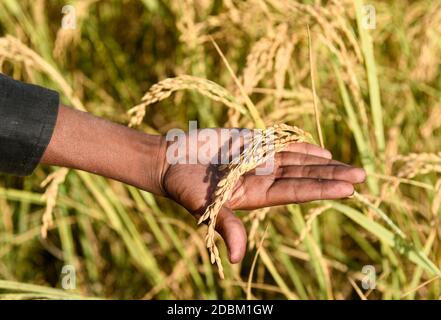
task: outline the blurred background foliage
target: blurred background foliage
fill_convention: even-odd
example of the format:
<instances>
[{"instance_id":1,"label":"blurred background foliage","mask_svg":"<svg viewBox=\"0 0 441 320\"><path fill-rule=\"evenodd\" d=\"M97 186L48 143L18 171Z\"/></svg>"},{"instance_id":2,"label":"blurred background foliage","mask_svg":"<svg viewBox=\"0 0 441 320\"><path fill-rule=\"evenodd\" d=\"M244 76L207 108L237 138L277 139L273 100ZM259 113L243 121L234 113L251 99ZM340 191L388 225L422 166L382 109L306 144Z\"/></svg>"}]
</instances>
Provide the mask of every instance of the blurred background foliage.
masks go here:
<instances>
[{"instance_id":1,"label":"blurred background foliage","mask_svg":"<svg viewBox=\"0 0 441 320\"><path fill-rule=\"evenodd\" d=\"M49 87L61 92L63 103L123 124L129 121L128 110L137 104L150 86L166 78L187 74L211 80L225 87L243 104L242 98L232 78L209 39L213 36L267 125L287 122L316 134L312 99L307 24L311 29L313 67L325 145L338 160L365 167L369 175L369 182L358 190L362 197L336 202L323 202L275 208L252 213L240 212L260 249L251 248L242 264L235 266L225 265L226 279L221 281L209 261L204 242L205 227L198 228L192 217L172 202L122 184L82 172L39 167L30 178L0 177L0 298L74 298L80 296L109 298L204 299L246 298L307 299L415 299L440 297L441 233L440 223L441 121L441 4L437 1L369 1L376 11L376 27L370 31L363 27L365 16L362 0L296 1L266 0L235 1L231 0L80 0L67 2L55 0L1 0L0 6L0 64L2 72L21 80ZM209 99L195 91L178 91L168 99L150 106L139 130L163 134L172 128L187 128L188 120L198 120L201 127L255 127L250 118ZM76 267L77 285L74 291L60 290L63 265ZM45 239L40 234L42 217L48 205L48 198L56 201L53 211L54 223ZM67 4L75 6L76 30L61 30L62 9ZM370 264L376 269L376 289L362 290L362 267ZM44 199L41 184L51 172L65 179L62 183L50 183ZM223 245L220 254L227 256ZM256 266L251 268L257 252Z\"/></svg>"}]
</instances>

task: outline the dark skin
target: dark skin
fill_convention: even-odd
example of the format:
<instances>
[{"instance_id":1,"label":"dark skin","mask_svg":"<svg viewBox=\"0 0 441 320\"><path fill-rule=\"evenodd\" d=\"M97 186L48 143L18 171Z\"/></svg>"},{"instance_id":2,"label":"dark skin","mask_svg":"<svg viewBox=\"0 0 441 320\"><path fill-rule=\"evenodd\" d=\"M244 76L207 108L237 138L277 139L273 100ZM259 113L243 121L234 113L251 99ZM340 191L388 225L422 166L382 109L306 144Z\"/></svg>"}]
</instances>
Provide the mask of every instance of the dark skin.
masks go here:
<instances>
[{"instance_id":1,"label":"dark skin","mask_svg":"<svg viewBox=\"0 0 441 320\"><path fill-rule=\"evenodd\" d=\"M160 196L165 196L172 199L181 205L197 218L201 215L209 203L210 195L219 178L216 174L209 174L217 171L215 166L210 164L169 164L166 157L167 143L162 136L148 135L115 123L78 111L60 105L57 122L51 141L41 160L42 164L54 165L83 170L123 182L153 193ZM233 214L233 210L244 209L253 209L272 206L320 200L346 198L354 193L354 184L365 181L365 173L363 169L353 167L334 160L329 151L307 143L291 143L284 151L277 154L275 158L274 169L271 174L257 175L252 171L242 176L234 188L229 199L220 212L217 222L217 229L227 245L230 262L237 263L243 259L246 249L246 232L242 221Z\"/></svg>"}]
</instances>

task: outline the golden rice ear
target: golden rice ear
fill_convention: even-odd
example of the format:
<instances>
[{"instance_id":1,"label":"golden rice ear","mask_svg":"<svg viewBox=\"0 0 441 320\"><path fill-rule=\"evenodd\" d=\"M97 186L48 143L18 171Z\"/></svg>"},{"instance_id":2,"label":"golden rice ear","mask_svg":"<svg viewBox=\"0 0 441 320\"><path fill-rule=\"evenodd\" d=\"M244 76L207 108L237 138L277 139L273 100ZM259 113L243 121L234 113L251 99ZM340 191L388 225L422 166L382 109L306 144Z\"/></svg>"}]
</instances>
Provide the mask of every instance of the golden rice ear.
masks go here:
<instances>
[{"instance_id":1,"label":"golden rice ear","mask_svg":"<svg viewBox=\"0 0 441 320\"><path fill-rule=\"evenodd\" d=\"M87 111L84 105L76 94L74 90L59 71L52 65L46 61L36 52L27 46L18 39L8 34L6 37L0 37L0 57L7 60L18 63L23 63L26 68L30 67L35 70L40 71L44 73L51 78L54 83L56 83L61 91L68 99L72 107L82 111Z\"/></svg>"},{"instance_id":2,"label":"golden rice ear","mask_svg":"<svg viewBox=\"0 0 441 320\"><path fill-rule=\"evenodd\" d=\"M403 164L398 171L398 177L411 179L418 175L422 175L427 174L431 172L441 173L441 151L436 153L411 153L407 155L398 155L394 157L393 161L394 163L398 162Z\"/></svg>"},{"instance_id":3,"label":"golden rice ear","mask_svg":"<svg viewBox=\"0 0 441 320\"><path fill-rule=\"evenodd\" d=\"M44 240L47 236L47 232L53 225L53 212L56 205L56 201L57 199L59 186L63 184L70 169L64 168L60 168L55 171L46 177L46 179L39 185L44 189L46 186L46 190L42 197L42 198L46 203L46 207L42 217L41 235Z\"/></svg>"},{"instance_id":4,"label":"golden rice ear","mask_svg":"<svg viewBox=\"0 0 441 320\"><path fill-rule=\"evenodd\" d=\"M146 109L148 106L163 100L171 96L173 92L184 90L193 90L214 101L219 102L230 108L235 110L242 114L247 114L247 110L236 99L228 90L214 82L206 79L188 75L181 75L177 77L165 79L153 85L144 95L139 104L131 108L127 113L131 116L129 126L133 127L134 126L140 125L146 113Z\"/></svg>"},{"instance_id":5,"label":"golden rice ear","mask_svg":"<svg viewBox=\"0 0 441 320\"><path fill-rule=\"evenodd\" d=\"M220 277L223 278L223 271L222 264L218 249L214 241L216 221L220 210L227 200L234 187L242 175L254 169L264 163L278 152L284 149L289 143L296 142L311 142L311 135L296 127L283 124L276 124L274 126L262 131L261 135L254 135L247 147L243 150L239 157L239 161L232 162L227 167L222 169L229 171L219 182L213 194L213 198L212 202L207 208L202 216L199 220L199 224L207 220L208 228L206 239L206 245L209 250L212 264L216 262Z\"/></svg>"}]
</instances>

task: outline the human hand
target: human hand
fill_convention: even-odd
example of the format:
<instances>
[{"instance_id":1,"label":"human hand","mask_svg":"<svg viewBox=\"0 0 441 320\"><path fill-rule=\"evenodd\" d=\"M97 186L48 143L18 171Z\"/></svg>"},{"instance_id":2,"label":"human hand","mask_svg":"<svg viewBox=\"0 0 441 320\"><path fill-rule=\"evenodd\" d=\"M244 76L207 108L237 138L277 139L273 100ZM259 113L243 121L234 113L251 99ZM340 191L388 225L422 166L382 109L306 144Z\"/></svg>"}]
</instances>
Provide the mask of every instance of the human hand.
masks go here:
<instances>
[{"instance_id":1,"label":"human hand","mask_svg":"<svg viewBox=\"0 0 441 320\"><path fill-rule=\"evenodd\" d=\"M210 163L180 164L171 164L167 157L167 142L165 138L155 135L148 135L91 115L61 106L51 141L42 158L41 163L83 170L123 182L156 194L169 197L181 205L198 219L212 199L211 194L219 181L218 166ZM224 205L217 219L216 229L224 239L228 249L230 261L235 264L244 258L246 246L246 234L243 222L233 214L233 210L242 209L251 209L317 200L345 198L353 194L354 189L353 185L365 181L365 171L331 159L330 152L314 145L303 143L292 143L282 152L276 154L273 169L268 175L257 175L255 169L242 176L233 189L230 198ZM215 142L210 148L218 150L220 145Z\"/></svg>"},{"instance_id":2,"label":"human hand","mask_svg":"<svg viewBox=\"0 0 441 320\"><path fill-rule=\"evenodd\" d=\"M269 174L261 175L256 174L256 170L251 171L242 176L232 190L230 198L224 205L217 219L216 229L223 238L228 248L229 258L232 263L240 262L244 258L246 247L246 232L242 221L234 215L233 210L243 209L250 210L265 207L318 200L346 198L354 193L354 184L363 182L365 178L365 173L363 169L353 167L331 159L331 152L311 144L303 143L292 143L282 152L276 154L273 169ZM159 159L163 159L161 181L164 194L184 207L198 219L212 201L211 195L221 177L218 168L217 164L188 163L189 155L187 150L183 156L187 161L181 164L169 164L165 149ZM211 141L212 146L209 150L220 149L220 143ZM187 134L187 141L185 145L189 145L189 139ZM198 148L203 149L199 142Z\"/></svg>"}]
</instances>

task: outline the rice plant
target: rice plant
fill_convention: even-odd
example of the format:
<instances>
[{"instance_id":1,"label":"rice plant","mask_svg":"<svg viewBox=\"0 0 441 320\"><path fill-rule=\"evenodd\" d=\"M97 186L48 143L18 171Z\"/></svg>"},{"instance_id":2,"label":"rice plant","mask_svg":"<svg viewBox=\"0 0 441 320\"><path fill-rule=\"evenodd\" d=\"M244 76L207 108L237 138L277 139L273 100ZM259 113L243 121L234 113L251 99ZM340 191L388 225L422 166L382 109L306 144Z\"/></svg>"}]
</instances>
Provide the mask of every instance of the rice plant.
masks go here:
<instances>
[{"instance_id":1,"label":"rice plant","mask_svg":"<svg viewBox=\"0 0 441 320\"><path fill-rule=\"evenodd\" d=\"M259 1L161 0L69 1L75 9L76 29L61 29L63 0L4 0L0 2L0 70L14 78L59 90L65 104L149 133L164 134L171 128L187 129L188 120L197 120L203 127L250 128L276 128L281 134L294 127L281 145L308 132L334 154L335 159L364 167L369 177L351 199L275 207L235 214L245 221L249 235L249 251L241 265L222 264L224 280L218 276L215 262L226 256L226 249L214 232L217 210L233 181L252 166L240 164L228 168L231 172L219 186L212 205L207 212L208 226L200 225L183 209L172 202L137 189L87 173L59 168L41 167L28 179L0 175L0 298L31 299L35 298L60 299L94 298L179 299L437 299L441 297L441 230L440 226L441 204L441 103L441 2L428 0L368 1L375 10L374 26L366 26L367 4L361 0L299 1L267 0ZM71 290L62 289L63 266L74 266L77 286ZM365 288L367 270L375 270L375 287Z\"/></svg>"}]
</instances>

